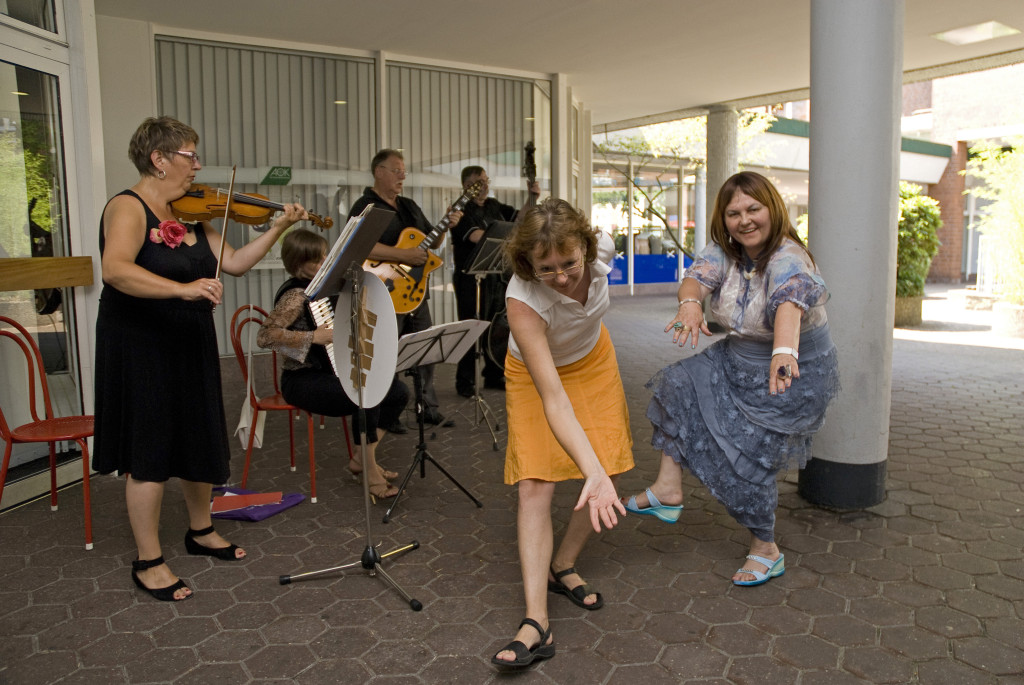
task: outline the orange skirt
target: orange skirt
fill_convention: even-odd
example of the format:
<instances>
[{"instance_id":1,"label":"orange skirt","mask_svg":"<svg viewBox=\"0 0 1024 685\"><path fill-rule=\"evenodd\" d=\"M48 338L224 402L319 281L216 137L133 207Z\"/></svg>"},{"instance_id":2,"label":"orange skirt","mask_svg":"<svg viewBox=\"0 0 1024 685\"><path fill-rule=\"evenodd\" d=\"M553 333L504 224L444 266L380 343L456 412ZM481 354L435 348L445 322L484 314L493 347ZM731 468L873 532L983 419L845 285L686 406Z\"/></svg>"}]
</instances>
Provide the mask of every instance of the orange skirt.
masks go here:
<instances>
[{"instance_id":1,"label":"orange skirt","mask_svg":"<svg viewBox=\"0 0 1024 685\"><path fill-rule=\"evenodd\" d=\"M556 369L578 419L607 474L616 475L634 467L628 409L613 345L607 330L602 323L601 335L593 350L580 360ZM557 441L547 422L540 396L524 363L508 354L505 361L506 393L506 410L508 434L504 479L506 484L513 484L523 479L535 479L552 482L582 478L581 472Z\"/></svg>"}]
</instances>

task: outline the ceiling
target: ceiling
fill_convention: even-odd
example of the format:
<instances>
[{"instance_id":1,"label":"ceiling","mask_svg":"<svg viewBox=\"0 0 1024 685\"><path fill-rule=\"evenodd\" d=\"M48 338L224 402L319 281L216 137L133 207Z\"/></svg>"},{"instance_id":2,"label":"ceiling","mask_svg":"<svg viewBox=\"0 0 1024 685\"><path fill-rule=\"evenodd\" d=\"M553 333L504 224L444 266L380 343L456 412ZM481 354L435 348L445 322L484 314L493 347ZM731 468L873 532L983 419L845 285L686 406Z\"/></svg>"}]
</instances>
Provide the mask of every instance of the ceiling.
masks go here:
<instances>
[{"instance_id":1,"label":"ceiling","mask_svg":"<svg viewBox=\"0 0 1024 685\"><path fill-rule=\"evenodd\" d=\"M592 124L615 127L679 117L709 104L731 102L749 105L804 98L809 84L809 33L811 0L518 0L514 2L449 0L393 0L387 3L344 0L95 0L96 14L150 21L157 25L218 34L354 50L383 51L391 57L412 57L523 72L565 73L576 97L592 112ZM1024 0L905 0L904 68L911 80L1024 61ZM953 46L930 37L933 33L992 20L1017 28L1022 33L971 45Z\"/></svg>"}]
</instances>

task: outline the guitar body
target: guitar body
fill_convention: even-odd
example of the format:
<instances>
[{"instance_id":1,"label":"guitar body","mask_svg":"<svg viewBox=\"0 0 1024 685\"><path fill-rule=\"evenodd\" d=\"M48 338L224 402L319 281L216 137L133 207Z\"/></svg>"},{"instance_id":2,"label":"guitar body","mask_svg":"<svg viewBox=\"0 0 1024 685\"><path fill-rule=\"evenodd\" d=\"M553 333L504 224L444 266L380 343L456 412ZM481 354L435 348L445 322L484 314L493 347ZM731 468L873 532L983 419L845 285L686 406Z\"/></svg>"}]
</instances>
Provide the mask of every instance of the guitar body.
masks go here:
<instances>
[{"instance_id":1,"label":"guitar body","mask_svg":"<svg viewBox=\"0 0 1024 685\"><path fill-rule=\"evenodd\" d=\"M396 314L405 314L413 311L421 305L425 297L429 275L443 264L442 259L428 251L428 259L423 265L411 266L386 262L368 261L364 264L365 268L377 274L388 288ZM394 247L402 249L415 249L420 247L426 237L422 232L414 228L405 228Z\"/></svg>"}]
</instances>

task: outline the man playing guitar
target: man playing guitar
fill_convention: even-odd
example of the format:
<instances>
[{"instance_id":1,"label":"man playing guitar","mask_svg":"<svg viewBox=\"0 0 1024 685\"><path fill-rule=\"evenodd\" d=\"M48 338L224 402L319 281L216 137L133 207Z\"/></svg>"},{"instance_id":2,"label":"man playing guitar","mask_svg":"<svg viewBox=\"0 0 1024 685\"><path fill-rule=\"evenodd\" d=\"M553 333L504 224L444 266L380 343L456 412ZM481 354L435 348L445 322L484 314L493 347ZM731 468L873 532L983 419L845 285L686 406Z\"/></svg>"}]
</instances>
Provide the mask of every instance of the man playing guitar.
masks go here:
<instances>
[{"instance_id":1,"label":"man playing guitar","mask_svg":"<svg viewBox=\"0 0 1024 685\"><path fill-rule=\"evenodd\" d=\"M410 248L396 247L405 228L414 228L427 236L434 228L416 202L401 195L406 177L405 161L401 152L393 149L382 149L374 157L371 163L371 172L374 178L374 186L365 188L363 195L350 208L349 218L359 214L369 205L395 212L391 222L371 251L367 261L389 262L414 267L426 264L430 254L424 246ZM432 364L421 368L420 373L423 383L424 414L427 423L438 424L444 420L438 409L438 403L433 381L434 371ZM407 314L397 314L399 335L417 332L433 326L429 309L424 303ZM447 218L449 227L457 224L462 215L461 211L449 211ZM438 234L436 240L426 247L435 251L444 240L444 232Z\"/></svg>"}]
</instances>

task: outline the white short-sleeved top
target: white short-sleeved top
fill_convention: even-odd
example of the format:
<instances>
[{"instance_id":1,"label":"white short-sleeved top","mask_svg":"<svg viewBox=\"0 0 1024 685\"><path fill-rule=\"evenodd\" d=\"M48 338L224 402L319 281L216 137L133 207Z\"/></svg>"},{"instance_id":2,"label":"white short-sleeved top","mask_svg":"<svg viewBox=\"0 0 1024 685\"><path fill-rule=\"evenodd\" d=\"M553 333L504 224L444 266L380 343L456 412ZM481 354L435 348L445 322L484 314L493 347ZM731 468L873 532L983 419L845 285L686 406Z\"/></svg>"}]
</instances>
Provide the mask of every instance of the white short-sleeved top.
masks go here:
<instances>
[{"instance_id":1,"label":"white short-sleeved top","mask_svg":"<svg viewBox=\"0 0 1024 685\"><path fill-rule=\"evenodd\" d=\"M538 313L547 325L546 336L555 366L562 366L575 362L587 355L597 343L600 333L602 318L610 305L607 275L611 272L610 262L614 256L614 245L610 237L603 232L599 234L597 259L589 264L590 282L586 304L582 304L539 281L526 281L514 274L506 291L506 299L519 300ZM518 360L524 359L513 335L509 337L509 351Z\"/></svg>"}]
</instances>

